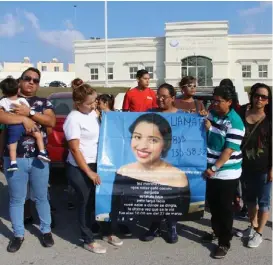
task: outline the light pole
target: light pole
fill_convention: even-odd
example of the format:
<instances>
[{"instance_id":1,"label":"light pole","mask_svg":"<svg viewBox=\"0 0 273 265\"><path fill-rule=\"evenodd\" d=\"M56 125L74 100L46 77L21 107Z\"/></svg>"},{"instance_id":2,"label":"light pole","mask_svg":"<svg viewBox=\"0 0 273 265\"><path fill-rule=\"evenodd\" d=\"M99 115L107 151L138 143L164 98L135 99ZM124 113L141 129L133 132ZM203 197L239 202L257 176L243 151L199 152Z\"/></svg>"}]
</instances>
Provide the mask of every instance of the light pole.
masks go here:
<instances>
[{"instance_id":1,"label":"light pole","mask_svg":"<svg viewBox=\"0 0 273 265\"><path fill-rule=\"evenodd\" d=\"M107 5L107 0L105 0L104 5L104 18L105 34L105 87L108 87L108 22Z\"/></svg>"},{"instance_id":2,"label":"light pole","mask_svg":"<svg viewBox=\"0 0 273 265\"><path fill-rule=\"evenodd\" d=\"M72 48L73 52L74 62L75 64L75 49L76 33L76 27L77 13L76 15L77 9L77 5L72 6L74 7L74 28L72 28L73 32L73 45L72 43L73 50Z\"/></svg>"},{"instance_id":3,"label":"light pole","mask_svg":"<svg viewBox=\"0 0 273 265\"><path fill-rule=\"evenodd\" d=\"M72 6L74 7L74 30L76 30L76 25L77 15L76 17L77 13L76 15L77 7L77 5Z\"/></svg>"}]
</instances>

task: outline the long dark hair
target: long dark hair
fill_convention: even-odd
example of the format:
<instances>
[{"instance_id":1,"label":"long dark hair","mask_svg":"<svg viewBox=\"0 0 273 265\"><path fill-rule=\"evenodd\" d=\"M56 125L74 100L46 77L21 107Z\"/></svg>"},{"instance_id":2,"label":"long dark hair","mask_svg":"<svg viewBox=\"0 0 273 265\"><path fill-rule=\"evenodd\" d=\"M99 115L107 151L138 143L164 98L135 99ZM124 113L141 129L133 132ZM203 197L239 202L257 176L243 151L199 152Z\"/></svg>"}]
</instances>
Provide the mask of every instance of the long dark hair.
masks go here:
<instances>
[{"instance_id":1,"label":"long dark hair","mask_svg":"<svg viewBox=\"0 0 273 265\"><path fill-rule=\"evenodd\" d=\"M164 149L162 152L162 158L166 157L168 152L171 147L172 141L172 131L171 127L169 123L165 118L158 114L154 113L149 113L141 115L137 118L129 128L129 131L132 135L139 123L144 122L151 124L153 124L157 126L159 131L163 138L164 142Z\"/></svg>"},{"instance_id":2,"label":"long dark hair","mask_svg":"<svg viewBox=\"0 0 273 265\"><path fill-rule=\"evenodd\" d=\"M104 103L108 103L108 106L111 111L114 111L114 107L115 99L113 95L109 94L103 94L99 96L98 96L97 100L100 101L102 101Z\"/></svg>"},{"instance_id":3,"label":"long dark hair","mask_svg":"<svg viewBox=\"0 0 273 265\"><path fill-rule=\"evenodd\" d=\"M272 93L270 87L268 85L261 83L256 83L251 87L250 100L250 108L253 108L253 100L254 96L259 88L265 88L268 92L268 103L265 107L265 113L267 117L270 122L271 125L272 123Z\"/></svg>"}]
</instances>

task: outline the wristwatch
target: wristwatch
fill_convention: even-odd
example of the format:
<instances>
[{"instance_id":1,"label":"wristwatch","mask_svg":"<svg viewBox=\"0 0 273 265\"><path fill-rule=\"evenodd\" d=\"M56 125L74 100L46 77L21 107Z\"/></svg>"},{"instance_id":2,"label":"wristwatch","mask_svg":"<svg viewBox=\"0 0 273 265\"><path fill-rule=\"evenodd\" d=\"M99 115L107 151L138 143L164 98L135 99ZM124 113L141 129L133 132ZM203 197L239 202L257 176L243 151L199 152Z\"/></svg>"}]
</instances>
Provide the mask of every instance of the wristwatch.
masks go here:
<instances>
[{"instance_id":1,"label":"wristwatch","mask_svg":"<svg viewBox=\"0 0 273 265\"><path fill-rule=\"evenodd\" d=\"M214 164L211 168L212 171L215 172L220 169L215 165Z\"/></svg>"},{"instance_id":2,"label":"wristwatch","mask_svg":"<svg viewBox=\"0 0 273 265\"><path fill-rule=\"evenodd\" d=\"M37 113L33 110L30 110L29 115L31 117L35 115Z\"/></svg>"}]
</instances>

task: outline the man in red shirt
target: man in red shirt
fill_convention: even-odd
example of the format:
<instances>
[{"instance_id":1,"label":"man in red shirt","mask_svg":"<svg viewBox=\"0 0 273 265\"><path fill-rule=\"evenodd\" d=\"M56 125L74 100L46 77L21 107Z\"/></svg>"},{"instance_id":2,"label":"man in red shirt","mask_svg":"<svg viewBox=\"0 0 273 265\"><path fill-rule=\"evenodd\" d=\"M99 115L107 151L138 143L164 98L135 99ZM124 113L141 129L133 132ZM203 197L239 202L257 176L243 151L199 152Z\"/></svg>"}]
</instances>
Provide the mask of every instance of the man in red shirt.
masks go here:
<instances>
[{"instance_id":1,"label":"man in red shirt","mask_svg":"<svg viewBox=\"0 0 273 265\"><path fill-rule=\"evenodd\" d=\"M138 82L138 86L127 91L124 98L123 105L123 111L138 112L145 112L149 109L155 108L159 107L157 105L156 94L153 90L148 87L149 85L149 81L150 77L148 71L147 71L143 69L137 72L136 77Z\"/></svg>"}]
</instances>

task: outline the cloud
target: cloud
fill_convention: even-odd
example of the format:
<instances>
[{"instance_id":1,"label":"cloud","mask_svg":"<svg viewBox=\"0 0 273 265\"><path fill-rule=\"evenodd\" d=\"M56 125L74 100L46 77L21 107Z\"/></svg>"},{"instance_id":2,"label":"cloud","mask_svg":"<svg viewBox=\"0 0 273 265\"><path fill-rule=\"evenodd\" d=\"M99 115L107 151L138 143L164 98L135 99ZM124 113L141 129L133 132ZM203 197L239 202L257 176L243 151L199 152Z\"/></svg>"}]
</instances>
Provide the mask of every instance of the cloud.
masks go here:
<instances>
[{"instance_id":1,"label":"cloud","mask_svg":"<svg viewBox=\"0 0 273 265\"><path fill-rule=\"evenodd\" d=\"M251 8L250 8L243 10L239 10L239 15L242 16L250 16L260 14L267 10L266 9L271 7L272 5L272 3L270 2L261 2L260 1L259 6Z\"/></svg>"},{"instance_id":2,"label":"cloud","mask_svg":"<svg viewBox=\"0 0 273 265\"><path fill-rule=\"evenodd\" d=\"M32 24L33 28L38 29L39 29L39 19L34 14L30 12L24 11L25 18Z\"/></svg>"},{"instance_id":3,"label":"cloud","mask_svg":"<svg viewBox=\"0 0 273 265\"><path fill-rule=\"evenodd\" d=\"M69 52L73 50L73 42L76 40L81 40L85 39L83 34L79 31L75 30L73 25L70 20L63 21L66 29L62 30L56 30L46 31L41 29L40 27L39 20L34 13L29 12L25 11L24 13L25 17L31 24L34 29L36 29L36 33L38 37L41 41Z\"/></svg>"},{"instance_id":4,"label":"cloud","mask_svg":"<svg viewBox=\"0 0 273 265\"><path fill-rule=\"evenodd\" d=\"M74 30L74 26L70 20L68 20L64 21L64 23L65 27L72 30L73 28Z\"/></svg>"},{"instance_id":5,"label":"cloud","mask_svg":"<svg viewBox=\"0 0 273 265\"><path fill-rule=\"evenodd\" d=\"M259 23L263 23L263 18L261 15L269 9L273 8L272 7L272 2L260 2L258 6L246 9L240 10L239 9L238 13L242 20L243 19L245 26L243 34L244 33L248 33L246 34L255 33L256 31L258 22Z\"/></svg>"},{"instance_id":6,"label":"cloud","mask_svg":"<svg viewBox=\"0 0 273 265\"><path fill-rule=\"evenodd\" d=\"M83 40L84 38L83 34L80 32L75 30L67 29L66 30L62 30L44 31L39 31L38 36L44 42L60 48L66 51L72 51L73 47L73 42L76 40Z\"/></svg>"},{"instance_id":7,"label":"cloud","mask_svg":"<svg viewBox=\"0 0 273 265\"><path fill-rule=\"evenodd\" d=\"M23 32L24 31L24 27L23 26L20 22L18 18L13 15L9 13L4 16L4 20L3 23L0 23L0 37L12 37L19 33Z\"/></svg>"}]
</instances>

